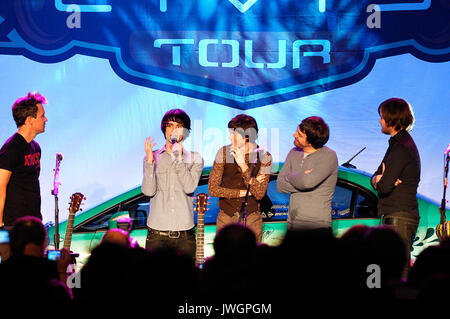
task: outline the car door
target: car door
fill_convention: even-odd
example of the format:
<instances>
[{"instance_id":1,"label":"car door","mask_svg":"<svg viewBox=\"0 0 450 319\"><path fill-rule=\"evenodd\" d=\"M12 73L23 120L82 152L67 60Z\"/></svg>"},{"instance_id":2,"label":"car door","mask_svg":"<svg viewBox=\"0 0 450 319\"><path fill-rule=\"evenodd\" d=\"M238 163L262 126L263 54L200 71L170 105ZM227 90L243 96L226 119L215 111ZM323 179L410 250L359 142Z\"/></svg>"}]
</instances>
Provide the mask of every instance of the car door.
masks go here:
<instances>
[{"instance_id":1,"label":"car door","mask_svg":"<svg viewBox=\"0 0 450 319\"><path fill-rule=\"evenodd\" d=\"M377 226L381 224L381 220L377 215L377 197L371 192L358 184L342 179L338 179L332 203L332 223L334 235L338 237L345 233L349 229L353 226L359 224L370 226Z\"/></svg>"}]
</instances>

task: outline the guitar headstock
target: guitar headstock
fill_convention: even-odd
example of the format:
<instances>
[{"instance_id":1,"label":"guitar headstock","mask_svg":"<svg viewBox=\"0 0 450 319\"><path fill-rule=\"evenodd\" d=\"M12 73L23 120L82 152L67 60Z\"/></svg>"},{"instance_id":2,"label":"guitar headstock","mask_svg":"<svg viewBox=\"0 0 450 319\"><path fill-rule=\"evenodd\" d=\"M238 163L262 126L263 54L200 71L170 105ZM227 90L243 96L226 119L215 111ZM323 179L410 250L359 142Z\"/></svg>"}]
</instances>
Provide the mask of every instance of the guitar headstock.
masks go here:
<instances>
[{"instance_id":1,"label":"guitar headstock","mask_svg":"<svg viewBox=\"0 0 450 319\"><path fill-rule=\"evenodd\" d=\"M83 200L86 199L83 194L82 194L78 192L76 193L74 193L71 197L71 199L69 211L70 214L74 214L81 209L80 208L80 207Z\"/></svg>"},{"instance_id":2,"label":"guitar headstock","mask_svg":"<svg viewBox=\"0 0 450 319\"><path fill-rule=\"evenodd\" d=\"M196 195L196 211L201 214L202 213L209 209L207 207L209 204L208 200L210 197L205 193L200 193Z\"/></svg>"}]
</instances>

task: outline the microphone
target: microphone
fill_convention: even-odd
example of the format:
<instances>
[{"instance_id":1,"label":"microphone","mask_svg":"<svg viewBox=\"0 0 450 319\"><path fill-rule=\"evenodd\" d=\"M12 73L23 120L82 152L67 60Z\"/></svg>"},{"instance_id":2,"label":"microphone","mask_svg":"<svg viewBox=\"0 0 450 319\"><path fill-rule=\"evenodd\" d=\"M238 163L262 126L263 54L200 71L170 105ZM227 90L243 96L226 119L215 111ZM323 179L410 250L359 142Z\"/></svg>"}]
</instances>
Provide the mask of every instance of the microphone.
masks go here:
<instances>
[{"instance_id":1,"label":"microphone","mask_svg":"<svg viewBox=\"0 0 450 319\"><path fill-rule=\"evenodd\" d=\"M174 135L172 135L170 139L170 141L172 145L172 146L176 143L178 142L178 136ZM179 152L180 151L177 150L173 151L173 154L177 159L179 155Z\"/></svg>"},{"instance_id":2,"label":"microphone","mask_svg":"<svg viewBox=\"0 0 450 319\"><path fill-rule=\"evenodd\" d=\"M265 153L265 149L261 147L257 147L257 148L253 150L250 154L252 153L257 154L261 152L263 152L264 155ZM233 147L230 151L230 154L234 156L236 153L235 149Z\"/></svg>"},{"instance_id":3,"label":"microphone","mask_svg":"<svg viewBox=\"0 0 450 319\"><path fill-rule=\"evenodd\" d=\"M257 147L254 151L254 153L265 152L265 149L261 147Z\"/></svg>"},{"instance_id":4,"label":"microphone","mask_svg":"<svg viewBox=\"0 0 450 319\"><path fill-rule=\"evenodd\" d=\"M450 151L450 143L447 148L444 152L444 155L447 155Z\"/></svg>"},{"instance_id":5,"label":"microphone","mask_svg":"<svg viewBox=\"0 0 450 319\"><path fill-rule=\"evenodd\" d=\"M253 163L256 164L259 156L260 160L263 158L261 157L266 155L266 151L265 149L261 147L257 147L257 148L253 150L253 152L252 156L254 156L254 160Z\"/></svg>"},{"instance_id":6,"label":"microphone","mask_svg":"<svg viewBox=\"0 0 450 319\"><path fill-rule=\"evenodd\" d=\"M63 155L59 153L56 153L56 166L54 170L55 174L54 175L54 181L53 185L54 189L51 191L52 195L58 196L58 189L61 184L59 180L59 176L60 164L63 158Z\"/></svg>"}]
</instances>

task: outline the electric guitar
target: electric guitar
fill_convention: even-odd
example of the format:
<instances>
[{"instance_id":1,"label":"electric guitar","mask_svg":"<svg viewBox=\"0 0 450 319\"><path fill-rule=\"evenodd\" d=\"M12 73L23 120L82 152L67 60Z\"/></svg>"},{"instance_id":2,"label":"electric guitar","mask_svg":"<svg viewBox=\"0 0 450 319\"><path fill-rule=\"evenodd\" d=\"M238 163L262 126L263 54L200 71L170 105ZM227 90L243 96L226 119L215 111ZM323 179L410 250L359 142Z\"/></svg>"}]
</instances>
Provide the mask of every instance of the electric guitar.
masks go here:
<instances>
[{"instance_id":1,"label":"electric guitar","mask_svg":"<svg viewBox=\"0 0 450 319\"><path fill-rule=\"evenodd\" d=\"M73 227L75 215L80 209L81 204L83 200L84 199L85 199L84 195L78 192L72 195L69 210L69 216L68 218L66 230L64 242L64 248L70 251L71 243L72 239ZM77 254L73 254L71 253L72 258L77 257Z\"/></svg>"},{"instance_id":2,"label":"electric guitar","mask_svg":"<svg viewBox=\"0 0 450 319\"><path fill-rule=\"evenodd\" d=\"M196 246L196 267L204 263L204 221L205 211L208 210L207 206L209 205L208 200L208 195L204 193L199 193L196 197L196 206L195 210L197 211L197 223Z\"/></svg>"}]
</instances>

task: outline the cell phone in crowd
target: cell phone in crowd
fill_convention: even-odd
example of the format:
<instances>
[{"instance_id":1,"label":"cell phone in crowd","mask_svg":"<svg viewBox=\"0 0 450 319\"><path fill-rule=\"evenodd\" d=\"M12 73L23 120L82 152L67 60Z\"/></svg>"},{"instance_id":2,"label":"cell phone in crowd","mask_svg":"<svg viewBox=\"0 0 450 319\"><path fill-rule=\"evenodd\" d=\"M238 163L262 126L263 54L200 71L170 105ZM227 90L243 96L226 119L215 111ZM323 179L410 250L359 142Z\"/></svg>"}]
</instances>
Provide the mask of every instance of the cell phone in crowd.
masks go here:
<instances>
[{"instance_id":1,"label":"cell phone in crowd","mask_svg":"<svg viewBox=\"0 0 450 319\"><path fill-rule=\"evenodd\" d=\"M56 261L60 259L61 257L61 251L59 250L47 250L47 259L49 260Z\"/></svg>"},{"instance_id":2,"label":"cell phone in crowd","mask_svg":"<svg viewBox=\"0 0 450 319\"><path fill-rule=\"evenodd\" d=\"M0 230L0 245L3 246L9 246L9 232L6 230ZM2 257L1 253L3 252L4 253L6 247L0 247L0 263L2 263ZM6 249L6 251L9 251L9 249Z\"/></svg>"},{"instance_id":3,"label":"cell phone in crowd","mask_svg":"<svg viewBox=\"0 0 450 319\"><path fill-rule=\"evenodd\" d=\"M0 244L7 243L9 243L9 232L6 230L0 230Z\"/></svg>"}]
</instances>

